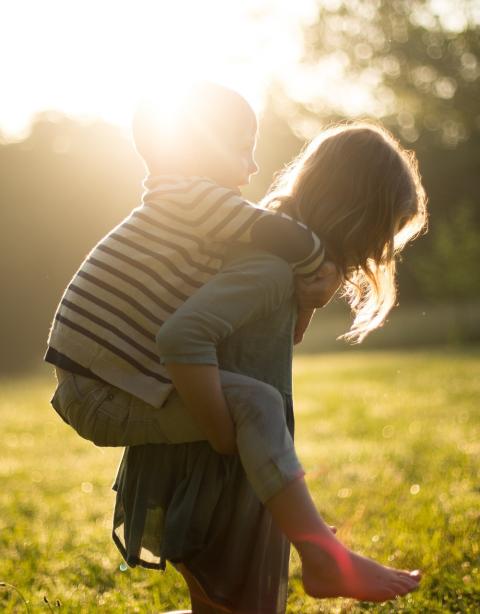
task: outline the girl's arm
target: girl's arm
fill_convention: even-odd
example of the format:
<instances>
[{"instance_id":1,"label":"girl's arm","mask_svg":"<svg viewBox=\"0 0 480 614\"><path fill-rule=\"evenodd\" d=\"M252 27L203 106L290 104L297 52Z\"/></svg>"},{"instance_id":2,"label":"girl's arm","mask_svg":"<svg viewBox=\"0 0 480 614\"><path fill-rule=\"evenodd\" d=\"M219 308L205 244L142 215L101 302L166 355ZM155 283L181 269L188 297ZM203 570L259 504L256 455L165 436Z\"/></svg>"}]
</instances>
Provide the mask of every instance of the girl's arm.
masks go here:
<instances>
[{"instance_id":1,"label":"girl's arm","mask_svg":"<svg viewBox=\"0 0 480 614\"><path fill-rule=\"evenodd\" d=\"M285 262L267 254L252 253L233 260L183 304L162 326L156 336L162 360L165 364L179 395L215 450L221 453L230 454L235 452L235 434L233 424L220 384L216 346L224 339L246 323L264 317L278 308L281 303L293 294L292 270Z\"/></svg>"},{"instance_id":2,"label":"girl's arm","mask_svg":"<svg viewBox=\"0 0 480 614\"><path fill-rule=\"evenodd\" d=\"M236 438L234 425L221 386L218 367L213 365L201 364L185 364L172 362L165 365L171 379L183 403L194 419L215 451L221 454L229 455L236 453Z\"/></svg>"},{"instance_id":3,"label":"girl's arm","mask_svg":"<svg viewBox=\"0 0 480 614\"><path fill-rule=\"evenodd\" d=\"M310 278L317 270L324 259L324 247L317 236L306 226L279 212L260 208L247 201L238 193L230 189L222 187L206 178L186 179L179 182L167 184L161 182L155 188L154 179L146 183L148 189L143 198L144 204L155 209L180 229L184 229L199 238L211 242L229 243L236 242L250 243L255 247L269 252L283 259L290 264L297 275Z\"/></svg>"},{"instance_id":4,"label":"girl's arm","mask_svg":"<svg viewBox=\"0 0 480 614\"><path fill-rule=\"evenodd\" d=\"M297 315L294 337L294 343L297 344L301 342L317 307L323 308L330 302L337 292L342 282L342 277L335 265L331 261L327 261L322 264L313 281L309 282L297 278L295 285L296 289Z\"/></svg>"}]
</instances>

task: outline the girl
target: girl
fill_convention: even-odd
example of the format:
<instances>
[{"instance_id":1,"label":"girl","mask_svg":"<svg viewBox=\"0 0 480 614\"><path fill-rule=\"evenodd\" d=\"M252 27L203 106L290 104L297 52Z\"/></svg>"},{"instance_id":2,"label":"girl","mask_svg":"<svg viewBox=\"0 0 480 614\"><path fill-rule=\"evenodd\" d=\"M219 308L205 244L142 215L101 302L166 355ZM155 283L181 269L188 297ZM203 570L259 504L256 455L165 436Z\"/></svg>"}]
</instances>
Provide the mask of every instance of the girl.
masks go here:
<instances>
[{"instance_id":1,"label":"girl","mask_svg":"<svg viewBox=\"0 0 480 614\"><path fill-rule=\"evenodd\" d=\"M224 606L236 612L283 612L285 607L285 585L288 554L280 536L269 525L267 508L281 532L298 548L302 563L305 592L316 597L344 596L379 602L417 589L420 573L392 570L348 550L327 528L314 506L302 476L298 476L261 505L251 495L237 457L226 459L201 443L186 443L178 445L137 446L126 451L116 484L118 492L113 536L129 563L157 567L167 560L179 565L190 587L195 612L203 611L202 600L208 600L210 611ZM355 320L345 338L358 342L382 323L395 300L395 257L404 246L426 226L426 201L414 155L402 149L397 141L383 129L369 124L354 124L330 129L318 136L282 174L263 203L269 207L279 209L307 224L324 238L328 256L342 273L344 294L352 308ZM160 344L164 362L194 416L196 400L188 394L192 374L216 372L217 367L210 362L217 346L220 367L251 375L275 385L284 397L289 427L293 431L289 383L292 336L291 274L276 263L236 253L226 267L183 305L170 319L168 339ZM190 360L194 349L196 365Z\"/></svg>"}]
</instances>

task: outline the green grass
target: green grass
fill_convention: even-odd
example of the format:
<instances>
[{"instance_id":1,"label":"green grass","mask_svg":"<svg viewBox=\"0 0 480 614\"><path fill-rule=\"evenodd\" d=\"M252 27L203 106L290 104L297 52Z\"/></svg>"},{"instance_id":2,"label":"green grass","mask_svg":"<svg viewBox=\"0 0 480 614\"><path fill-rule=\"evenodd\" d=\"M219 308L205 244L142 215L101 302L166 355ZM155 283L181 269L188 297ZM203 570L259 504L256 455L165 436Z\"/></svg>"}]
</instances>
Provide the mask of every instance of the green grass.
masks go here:
<instances>
[{"instance_id":1,"label":"green grass","mask_svg":"<svg viewBox=\"0 0 480 614\"><path fill-rule=\"evenodd\" d=\"M442 303L429 301L401 304L390 312L386 324L371 333L360 346L353 346L336 338L349 330L352 322L351 314L345 302L337 299L325 308L317 310L305 338L296 349L297 354L315 354L337 352L362 353L366 350L383 351L398 349L439 348L447 345L460 347L469 344L477 344L480 340L480 300L461 303Z\"/></svg>"},{"instance_id":2,"label":"green grass","mask_svg":"<svg viewBox=\"0 0 480 614\"><path fill-rule=\"evenodd\" d=\"M421 568L425 575L420 592L386 605L356 604L345 599L319 603L306 597L301 588L298 556L292 555L288 613L332 612L476 613L480 611L480 351L437 350L426 352L345 353L298 357L295 362L295 387L298 447L315 500L328 521L338 526L340 537L352 547L383 562L404 568ZM74 435L47 405L53 382L40 378L3 381L0 386L0 481L0 580L17 588L27 601L31 612L159 612L188 606L188 598L180 576L170 568L165 574L138 568L120 571L121 558L110 540L110 518L114 499L111 486L121 451L96 448ZM18 592L9 586L0 587L0 611L6 613L27 611Z\"/></svg>"}]
</instances>

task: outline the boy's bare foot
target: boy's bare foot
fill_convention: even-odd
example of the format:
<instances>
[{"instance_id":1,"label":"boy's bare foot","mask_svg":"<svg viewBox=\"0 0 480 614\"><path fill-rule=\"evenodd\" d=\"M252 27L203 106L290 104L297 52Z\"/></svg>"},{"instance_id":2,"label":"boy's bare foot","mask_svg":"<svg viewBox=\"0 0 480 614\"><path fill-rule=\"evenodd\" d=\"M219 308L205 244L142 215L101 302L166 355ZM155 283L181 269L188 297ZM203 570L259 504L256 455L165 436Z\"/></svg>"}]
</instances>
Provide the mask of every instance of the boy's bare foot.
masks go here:
<instances>
[{"instance_id":1,"label":"boy's bare foot","mask_svg":"<svg viewBox=\"0 0 480 614\"><path fill-rule=\"evenodd\" d=\"M304 542L297 544L302 560L302 577L305 590L308 595L318 598L348 597L363 601L382 602L408 593L417 589L421 578L420 571L411 572L389 568L350 551L335 539L327 539L315 536L314 542L325 542L321 543Z\"/></svg>"}]
</instances>

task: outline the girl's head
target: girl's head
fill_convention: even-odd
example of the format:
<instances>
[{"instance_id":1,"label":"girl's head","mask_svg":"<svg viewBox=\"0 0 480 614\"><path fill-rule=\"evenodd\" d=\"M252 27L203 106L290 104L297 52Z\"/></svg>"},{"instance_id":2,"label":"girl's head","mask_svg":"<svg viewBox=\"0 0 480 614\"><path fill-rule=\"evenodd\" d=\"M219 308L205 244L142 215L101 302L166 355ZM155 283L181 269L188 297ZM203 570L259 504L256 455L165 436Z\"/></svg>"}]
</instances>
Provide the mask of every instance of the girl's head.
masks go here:
<instances>
[{"instance_id":1,"label":"girl's head","mask_svg":"<svg viewBox=\"0 0 480 614\"><path fill-rule=\"evenodd\" d=\"M426 196L421 183L415 154L404 149L388 131L376 125L362 122L333 127L323 132L308 144L301 154L280 174L264 202L267 206L279 208L304 222L324 240L328 258L336 264L344 278L344 291L355 317L351 329L344 337L359 343L371 331L382 324L395 301L396 294L395 275L395 257L405 245L426 227Z\"/></svg>"},{"instance_id":2,"label":"girl's head","mask_svg":"<svg viewBox=\"0 0 480 614\"><path fill-rule=\"evenodd\" d=\"M248 183L250 176L258 170L253 156L256 141L257 123L255 113L243 97L228 88L210 82L200 82L191 87L176 101L176 105L167 112L163 106L145 105L136 112L133 121L133 136L138 153L142 156L150 174L177 174L189 176L207 176L223 186L234 188Z\"/></svg>"}]
</instances>

